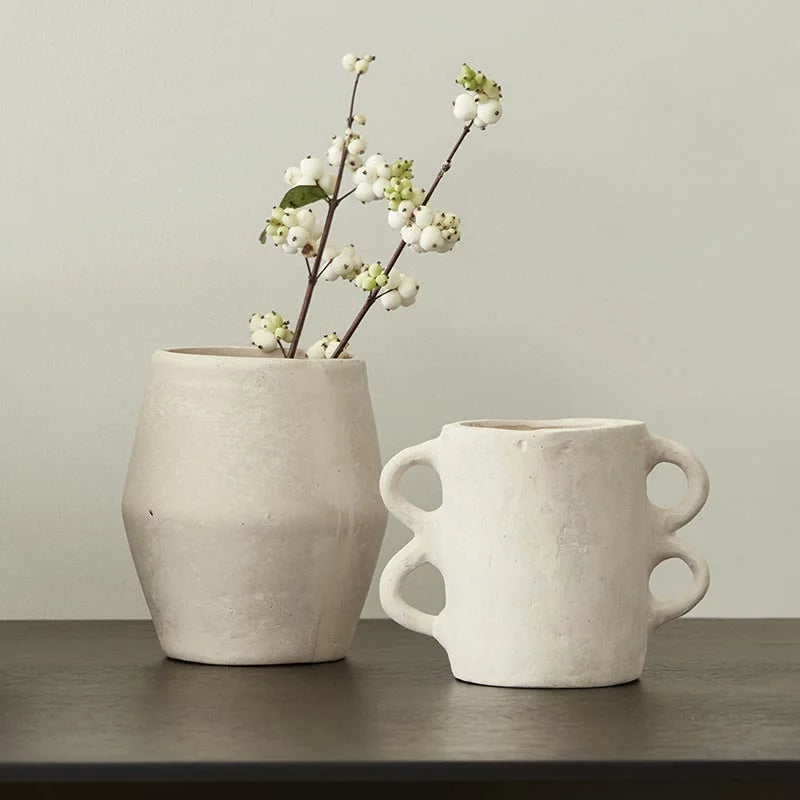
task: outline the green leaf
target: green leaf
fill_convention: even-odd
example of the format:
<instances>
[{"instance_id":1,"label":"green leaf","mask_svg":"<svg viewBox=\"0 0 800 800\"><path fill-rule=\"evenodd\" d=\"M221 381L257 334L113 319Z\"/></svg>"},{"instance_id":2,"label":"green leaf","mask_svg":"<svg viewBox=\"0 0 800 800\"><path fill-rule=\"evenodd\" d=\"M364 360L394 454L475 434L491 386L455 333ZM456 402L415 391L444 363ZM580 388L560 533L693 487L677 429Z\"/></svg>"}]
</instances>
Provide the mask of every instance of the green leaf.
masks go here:
<instances>
[{"instance_id":1,"label":"green leaf","mask_svg":"<svg viewBox=\"0 0 800 800\"><path fill-rule=\"evenodd\" d=\"M259 240L262 245L266 244L267 236L267 231L266 226L262 231L259 236Z\"/></svg>"},{"instance_id":2,"label":"green leaf","mask_svg":"<svg viewBox=\"0 0 800 800\"><path fill-rule=\"evenodd\" d=\"M322 199L327 199L327 194L317 185L298 185L289 190L282 199L279 205L283 208L299 208Z\"/></svg>"}]
</instances>

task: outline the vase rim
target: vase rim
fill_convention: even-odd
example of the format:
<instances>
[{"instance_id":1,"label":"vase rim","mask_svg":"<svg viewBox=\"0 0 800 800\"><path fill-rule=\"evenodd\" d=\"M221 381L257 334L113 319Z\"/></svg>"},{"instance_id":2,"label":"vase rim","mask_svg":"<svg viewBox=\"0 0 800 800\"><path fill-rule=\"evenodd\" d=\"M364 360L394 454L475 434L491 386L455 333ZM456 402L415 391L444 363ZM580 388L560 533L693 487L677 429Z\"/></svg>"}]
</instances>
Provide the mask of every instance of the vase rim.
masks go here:
<instances>
[{"instance_id":1,"label":"vase rim","mask_svg":"<svg viewBox=\"0 0 800 800\"><path fill-rule=\"evenodd\" d=\"M362 359L352 357L344 359L305 359L305 350L297 349L298 357L290 359L284 358L280 350L269 353L265 353L252 346L207 346L205 347L186 347L164 348L156 350L153 354L153 358L175 360L191 360L197 363L208 360L209 364L213 361L233 362L255 366L260 363L281 364L318 364L323 365L364 364Z\"/></svg>"},{"instance_id":2,"label":"vase rim","mask_svg":"<svg viewBox=\"0 0 800 800\"><path fill-rule=\"evenodd\" d=\"M450 425L454 427L482 431L502 432L518 435L522 433L540 433L557 432L596 431L617 428L646 427L645 423L637 420L608 418L570 418L533 420L529 419L487 419L463 420Z\"/></svg>"}]
</instances>

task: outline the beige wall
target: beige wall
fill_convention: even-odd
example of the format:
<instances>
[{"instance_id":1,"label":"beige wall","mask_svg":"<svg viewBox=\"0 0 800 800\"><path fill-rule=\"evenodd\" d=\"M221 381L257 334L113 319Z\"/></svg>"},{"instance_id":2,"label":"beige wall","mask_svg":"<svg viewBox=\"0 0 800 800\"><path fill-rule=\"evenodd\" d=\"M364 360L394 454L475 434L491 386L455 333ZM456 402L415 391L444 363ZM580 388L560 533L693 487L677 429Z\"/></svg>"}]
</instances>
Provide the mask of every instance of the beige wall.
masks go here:
<instances>
[{"instance_id":1,"label":"beige wall","mask_svg":"<svg viewBox=\"0 0 800 800\"><path fill-rule=\"evenodd\" d=\"M449 111L454 75L463 59L481 65L504 84L506 113L501 125L468 140L438 199L463 219L463 241L452 255L403 261L424 283L419 303L407 312L373 314L354 347L368 361L384 456L432 435L447 420L475 417L621 416L645 419L653 431L686 442L706 461L714 485L708 509L684 533L712 562L712 590L698 613L723 616L800 615L798 293L798 199L800 195L799 4L794 2L462 2L454 3L36 2L0 0L0 617L136 617L145 614L117 509L148 354L161 345L244 343L246 316L256 308L296 309L304 280L298 262L256 244L264 212L281 196L281 172L340 128L349 84L337 61L348 48L379 54L357 105L368 115L370 150L414 156L420 176L432 175L459 130ZM368 253L385 258L395 241L377 204L343 215L340 241L355 239ZM312 330L342 329L359 300L355 289L337 284L320 289ZM414 576L412 595L435 607L438 585L430 572ZM656 500L676 499L681 481L665 468L653 488ZM659 591L670 592L686 578L677 566L656 576ZM415 498L430 502L435 492L424 473L409 481ZM405 531L392 523L380 563L405 541ZM365 613L380 613L373 593Z\"/></svg>"}]
</instances>

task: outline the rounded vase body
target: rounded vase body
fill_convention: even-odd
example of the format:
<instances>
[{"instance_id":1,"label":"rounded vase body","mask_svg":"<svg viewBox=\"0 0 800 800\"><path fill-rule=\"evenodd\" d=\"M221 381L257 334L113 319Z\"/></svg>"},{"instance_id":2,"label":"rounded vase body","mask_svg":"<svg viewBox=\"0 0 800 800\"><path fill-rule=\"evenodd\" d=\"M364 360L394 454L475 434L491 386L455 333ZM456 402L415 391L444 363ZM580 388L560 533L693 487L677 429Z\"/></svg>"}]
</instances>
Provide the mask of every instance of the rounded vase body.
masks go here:
<instances>
[{"instance_id":1,"label":"rounded vase body","mask_svg":"<svg viewBox=\"0 0 800 800\"><path fill-rule=\"evenodd\" d=\"M231 665L319 662L342 658L351 642L377 560L388 517L378 491L380 458L364 363L358 360L309 360L267 356L252 348L163 349L153 354L123 498L122 512L131 552L161 646L169 657L198 662Z\"/></svg>"}]
</instances>

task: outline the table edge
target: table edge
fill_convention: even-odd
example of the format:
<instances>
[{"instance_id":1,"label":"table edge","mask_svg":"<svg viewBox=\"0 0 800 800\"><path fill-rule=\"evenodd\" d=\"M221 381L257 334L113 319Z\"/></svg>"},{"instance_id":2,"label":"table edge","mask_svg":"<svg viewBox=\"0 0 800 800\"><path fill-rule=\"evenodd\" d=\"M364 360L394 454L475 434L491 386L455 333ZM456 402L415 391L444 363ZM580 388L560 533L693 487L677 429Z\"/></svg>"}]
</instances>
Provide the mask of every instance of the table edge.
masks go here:
<instances>
[{"instance_id":1,"label":"table edge","mask_svg":"<svg viewBox=\"0 0 800 800\"><path fill-rule=\"evenodd\" d=\"M357 762L326 761L304 762L132 762L101 763L81 762L8 762L0 765L0 783L87 782L163 782L182 781L205 782L240 782L391 781L547 781L723 779L730 780L800 780L800 759L737 761L720 760L588 761L393 761Z\"/></svg>"}]
</instances>

